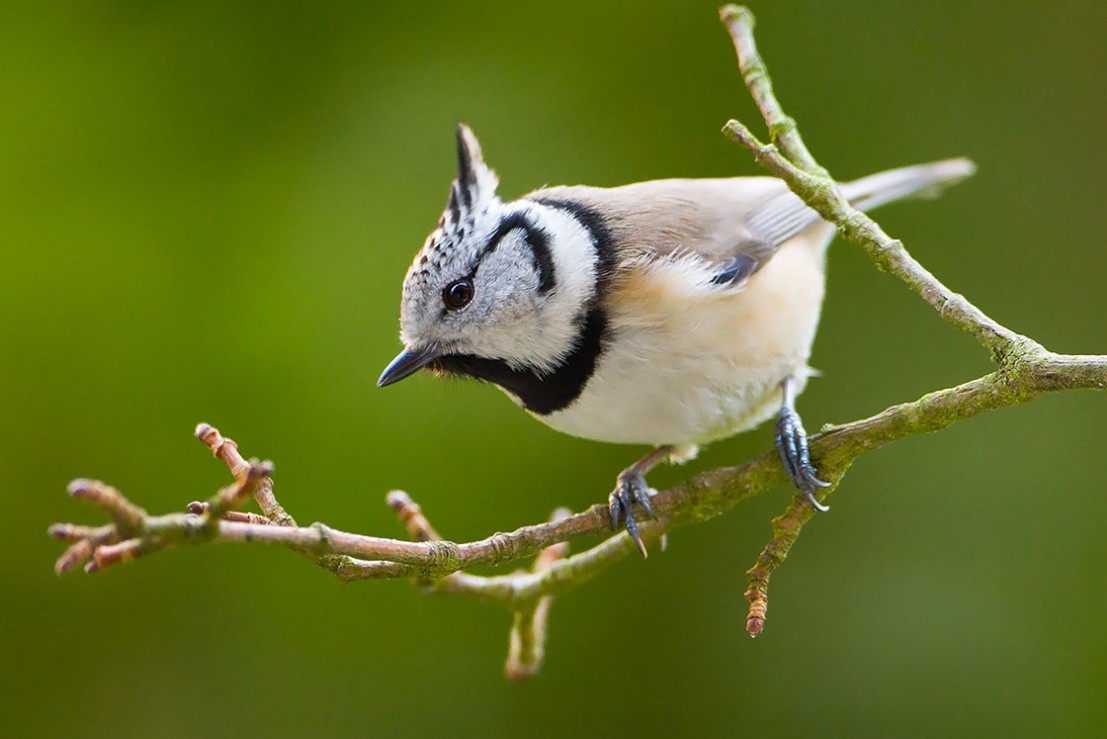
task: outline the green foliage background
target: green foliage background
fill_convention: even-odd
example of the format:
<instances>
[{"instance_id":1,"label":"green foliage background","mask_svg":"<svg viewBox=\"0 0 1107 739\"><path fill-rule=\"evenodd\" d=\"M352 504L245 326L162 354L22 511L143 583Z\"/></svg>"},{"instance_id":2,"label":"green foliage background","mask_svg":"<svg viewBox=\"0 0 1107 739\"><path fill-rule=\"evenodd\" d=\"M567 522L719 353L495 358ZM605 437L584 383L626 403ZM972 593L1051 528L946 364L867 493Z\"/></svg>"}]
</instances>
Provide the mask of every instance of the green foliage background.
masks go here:
<instances>
[{"instance_id":1,"label":"green foliage background","mask_svg":"<svg viewBox=\"0 0 1107 739\"><path fill-rule=\"evenodd\" d=\"M524 687L502 681L508 614L468 600L426 599L404 582L341 585L286 551L234 546L177 550L93 577L54 578L49 567L60 546L43 535L52 520L98 520L63 491L72 476L105 478L154 512L174 510L226 483L226 473L189 434L204 419L241 441L243 452L276 460L278 494L297 517L369 533L402 534L382 498L391 487L408 489L447 536L465 540L542 519L559 503L579 509L605 498L615 473L641 451L564 438L527 418L491 388L422 378L379 392L373 380L398 348L396 311L402 273L446 202L457 119L473 125L509 197L546 183L617 184L656 177L754 174L749 157L717 133L728 116L758 124L712 2L469 3L6 2L0 10L0 406L0 494L4 503L1 713L8 736L489 735L1092 735L1107 726L1105 396L1077 392L979 418L932 437L909 439L860 462L775 578L767 632L754 643L744 633L744 576L791 492L781 487L708 525L674 532L668 554L626 563L554 605L547 668ZM843 179L895 165L964 154L980 163L980 175L937 201L895 205L878 216L930 268L997 318L1060 351L1105 352L1107 20L1101 2L867 2L766 2L756 5L760 43L781 94L820 160ZM825 373L800 400L809 427L858 417L987 370L986 356L849 245L832 249L829 296L813 362ZM712 447L692 469L735 462L770 447L766 428ZM662 486L690 473L678 468L653 477Z\"/></svg>"}]
</instances>

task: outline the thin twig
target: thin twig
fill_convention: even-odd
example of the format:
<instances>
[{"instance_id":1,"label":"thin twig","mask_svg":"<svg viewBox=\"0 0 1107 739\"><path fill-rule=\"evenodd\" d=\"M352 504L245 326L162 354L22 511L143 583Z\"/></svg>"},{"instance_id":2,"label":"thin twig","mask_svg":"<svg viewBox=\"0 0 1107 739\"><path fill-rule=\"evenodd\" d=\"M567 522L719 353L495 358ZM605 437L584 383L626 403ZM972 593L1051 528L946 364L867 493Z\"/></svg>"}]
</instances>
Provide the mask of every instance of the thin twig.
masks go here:
<instances>
[{"instance_id":1,"label":"thin twig","mask_svg":"<svg viewBox=\"0 0 1107 739\"><path fill-rule=\"evenodd\" d=\"M743 6L727 5L720 9L720 17L730 34L739 60L739 67L746 85L761 112L768 127L772 142L779 146L789 160L808 173L828 178L829 174L815 160L808 150L799 133L796 121L786 114L776 98L768 71L757 50L753 33L755 22L752 12Z\"/></svg>"},{"instance_id":2,"label":"thin twig","mask_svg":"<svg viewBox=\"0 0 1107 739\"><path fill-rule=\"evenodd\" d=\"M147 516L141 523L142 536L109 544L87 538L95 551L108 546L95 570L173 545L215 542L262 543L286 547L302 554L345 581L416 576L433 580L476 565L500 564L528 557L557 542L608 533L610 517L605 506L599 505L561 520L534 525L464 544L442 541L409 542L344 532L322 524L298 527L225 520L207 520L190 513ZM993 409L1025 403L1045 392L1083 388L1107 389L1107 356L1061 355L1047 353L1025 357L1020 365L892 407L872 417L828 428L810 439L812 455L823 474L837 480L858 457L906 436L938 430L955 422ZM775 453L768 452L738 467L709 470L655 496L652 503L661 520L642 525L643 539L653 541L670 527L710 520L748 498L786 480ZM586 551L559 562L542 573L529 573L508 585L494 577L482 578L479 589L485 596L503 600L533 598L564 591L586 581L635 550L633 543L624 531ZM84 530L57 523L50 532L71 538ZM442 580L441 591L468 592L474 589ZM109 535L103 527L86 530L100 537L120 537L114 524ZM260 477L258 488L272 495L270 477ZM74 557L67 551L58 568Z\"/></svg>"},{"instance_id":3,"label":"thin twig","mask_svg":"<svg viewBox=\"0 0 1107 739\"><path fill-rule=\"evenodd\" d=\"M512 629L509 636L509 652L505 664L505 675L514 682L521 682L534 676L543 665L548 634L548 615L554 596L546 594L515 609ZM569 548L567 541L546 547L537 557L531 571L539 575L548 570L567 555ZM560 508L553 512L550 520L555 521L566 518L572 514L568 509Z\"/></svg>"},{"instance_id":4,"label":"thin twig","mask_svg":"<svg viewBox=\"0 0 1107 739\"><path fill-rule=\"evenodd\" d=\"M796 495L782 514L771 521L773 535L762 551L754 565L747 571L748 581L748 588L745 595L749 603L749 610L746 622L746 629L750 637L757 637L763 631L768 604L768 587L771 576L778 566L782 564L804 525L813 516L815 511L804 496Z\"/></svg>"},{"instance_id":5,"label":"thin twig","mask_svg":"<svg viewBox=\"0 0 1107 739\"><path fill-rule=\"evenodd\" d=\"M985 314L961 295L949 289L908 253L900 241L891 237L867 215L849 205L832 179L808 173L786 159L774 145L761 143L742 123L732 120L723 127L724 134L751 151L757 162L782 179L801 198L827 221L836 225L843 237L863 249L879 270L895 275L934 308L942 318L971 336L991 352L998 363L1013 355L1013 348L1041 349L1035 342L1003 326Z\"/></svg>"},{"instance_id":6,"label":"thin twig","mask_svg":"<svg viewBox=\"0 0 1107 739\"><path fill-rule=\"evenodd\" d=\"M862 248L879 269L896 275L936 310L942 318L977 340L1008 373L1045 358L1048 353L1038 343L997 323L962 296L949 289L909 254L901 242L889 236L875 221L850 205L827 170L819 165L804 144L794 120L787 116L774 94L770 78L753 40L754 17L747 8L729 5L719 12L732 38L744 78L768 128L772 144L764 144L738 121L731 120L723 128L725 135L749 149L757 162L782 179L802 200L839 229L845 238ZM748 573L750 610L746 627L752 637L762 632L767 604L767 586L773 571L781 564L809 516L793 504L773 522L773 537Z\"/></svg>"},{"instance_id":7,"label":"thin twig","mask_svg":"<svg viewBox=\"0 0 1107 739\"><path fill-rule=\"evenodd\" d=\"M207 423L199 423L193 435L211 450L214 456L224 462L236 479L242 477L249 468L249 464L239 452L236 442L228 438L224 438L216 428ZM254 498L261 509L263 514L270 522L284 526L297 526L296 521L277 501L273 493L271 479L266 479L254 491Z\"/></svg>"},{"instance_id":8,"label":"thin twig","mask_svg":"<svg viewBox=\"0 0 1107 739\"><path fill-rule=\"evenodd\" d=\"M513 623L509 638L509 652L505 664L505 674L512 682L520 682L535 676L543 664L548 628L548 616L553 596L548 593L533 599L522 593L522 585L529 573L519 571L510 575L497 577L476 576L461 572L454 572L435 582L416 577L414 581L428 593L435 593L476 596L485 599L497 600L507 605L513 612ZM418 541L438 541L440 537L419 506L404 491L391 491L387 497L387 502L407 528L411 537ZM543 573L567 555L569 546L567 542L559 542L545 548L537 556L531 571L535 574ZM564 520L573 514L568 509L558 508L550 517L549 522Z\"/></svg>"}]
</instances>

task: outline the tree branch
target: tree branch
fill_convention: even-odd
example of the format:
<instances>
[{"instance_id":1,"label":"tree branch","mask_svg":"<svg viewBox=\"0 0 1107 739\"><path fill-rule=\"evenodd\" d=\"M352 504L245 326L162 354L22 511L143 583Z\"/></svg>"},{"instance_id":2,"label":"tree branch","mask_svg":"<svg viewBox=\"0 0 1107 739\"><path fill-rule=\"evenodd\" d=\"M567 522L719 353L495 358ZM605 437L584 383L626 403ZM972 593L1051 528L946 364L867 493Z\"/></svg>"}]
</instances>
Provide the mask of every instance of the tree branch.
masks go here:
<instances>
[{"instance_id":1,"label":"tree branch","mask_svg":"<svg viewBox=\"0 0 1107 739\"><path fill-rule=\"evenodd\" d=\"M195 434L229 469L235 481L205 501L188 504L188 512L152 516L105 483L79 479L70 484L70 493L101 508L112 523L96 527L55 523L50 534L71 544L54 565L59 575L83 564L90 573L179 545L226 542L271 544L296 551L344 582L367 579L411 578L428 594L475 596L504 605L514 616L505 674L521 680L536 673L543 658L550 598L588 581L637 549L625 532L611 535L609 510L600 504L574 515L559 509L549 521L467 543L444 541L409 495L394 490L387 501L407 528L411 541L354 534L317 523L302 528L274 497L271 463L243 459L235 443L208 424L199 424ZM1058 355L991 319L962 296L948 289L873 221L844 201L835 182L806 149L795 123L777 102L766 68L754 45L752 13L729 5L720 14L733 39L744 79L767 124L772 144L763 144L738 121L729 121L723 129L853 243L861 247L881 270L895 274L937 311L944 320L973 337L990 352L997 370L979 378L887 409L871 417L824 429L810 440L811 452L823 478L833 481L832 493L856 458L903 437L939 430L966 417L1029 401L1048 391L1107 388L1107 355ZM673 527L710 520L746 499L788 479L775 452L767 452L740 466L707 471L656 495L652 502L659 520L639 525L643 540L653 542ZM773 536L749 572L747 631L754 637L763 629L769 581L812 514L799 495L773 523ZM502 564L536 556L532 569L486 577L464 572L473 566ZM566 541L600 535L605 540L582 552L568 557ZM239 510L253 497L262 515Z\"/></svg>"},{"instance_id":2,"label":"tree branch","mask_svg":"<svg viewBox=\"0 0 1107 739\"><path fill-rule=\"evenodd\" d=\"M756 49L753 34L755 19L749 9L728 4L719 13L732 38L747 86L764 118L773 143L763 144L742 123L731 119L723 128L725 135L749 149L757 162L787 183L788 187L851 242L863 249L879 270L894 274L936 310L943 319L970 336L989 351L1000 370L981 381L930 394L912 404L903 404L871 419L868 427L879 434L872 449L908 434L937 430L960 418L1032 398L1045 391L1081 387L1103 388L1103 357L1051 354L1035 341L996 322L961 295L950 290L908 253L902 242L889 236L873 219L850 205L827 170L820 166L805 146L794 119L787 116L776 98L764 64ZM747 631L754 637L762 631L767 603L767 586L773 570L781 564L811 513L795 501L772 523L774 535L749 572ZM858 455L848 442L840 444L842 472ZM1039 375L1039 382L1010 382L1021 373ZM824 476L828 460L825 456L820 459ZM995 389L1006 384L1006 393Z\"/></svg>"}]
</instances>

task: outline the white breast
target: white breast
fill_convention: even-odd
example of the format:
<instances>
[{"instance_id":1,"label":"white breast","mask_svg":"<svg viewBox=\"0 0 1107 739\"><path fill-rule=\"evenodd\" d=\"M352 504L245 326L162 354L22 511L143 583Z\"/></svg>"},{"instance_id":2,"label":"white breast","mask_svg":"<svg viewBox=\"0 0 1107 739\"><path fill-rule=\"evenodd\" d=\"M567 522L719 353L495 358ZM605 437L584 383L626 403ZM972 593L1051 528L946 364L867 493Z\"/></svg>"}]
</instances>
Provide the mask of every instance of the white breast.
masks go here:
<instances>
[{"instance_id":1,"label":"white breast","mask_svg":"<svg viewBox=\"0 0 1107 739\"><path fill-rule=\"evenodd\" d=\"M797 377L801 391L809 372L807 364L818 321L824 290L824 252L832 230L823 224L786 243L740 292L709 286L710 274L694 259L669 259L633 271L616 283L607 304L611 334L595 372L579 398L568 408L537 418L558 431L585 438L613 443L658 444L698 444L723 438L753 427L775 414L780 404L779 382L789 376Z\"/></svg>"}]
</instances>

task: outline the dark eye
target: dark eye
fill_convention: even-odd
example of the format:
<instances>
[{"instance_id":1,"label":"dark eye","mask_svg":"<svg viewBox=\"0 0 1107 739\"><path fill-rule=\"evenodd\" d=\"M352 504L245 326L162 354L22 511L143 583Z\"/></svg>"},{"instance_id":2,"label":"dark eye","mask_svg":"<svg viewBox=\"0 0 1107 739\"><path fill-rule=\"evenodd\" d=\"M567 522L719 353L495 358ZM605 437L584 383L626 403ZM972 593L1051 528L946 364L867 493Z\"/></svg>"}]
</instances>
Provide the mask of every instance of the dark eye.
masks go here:
<instances>
[{"instance_id":1,"label":"dark eye","mask_svg":"<svg viewBox=\"0 0 1107 739\"><path fill-rule=\"evenodd\" d=\"M464 307L472 300L474 289L472 282L468 279L461 279L450 283L443 291L443 299L447 308L451 310L457 310Z\"/></svg>"}]
</instances>

